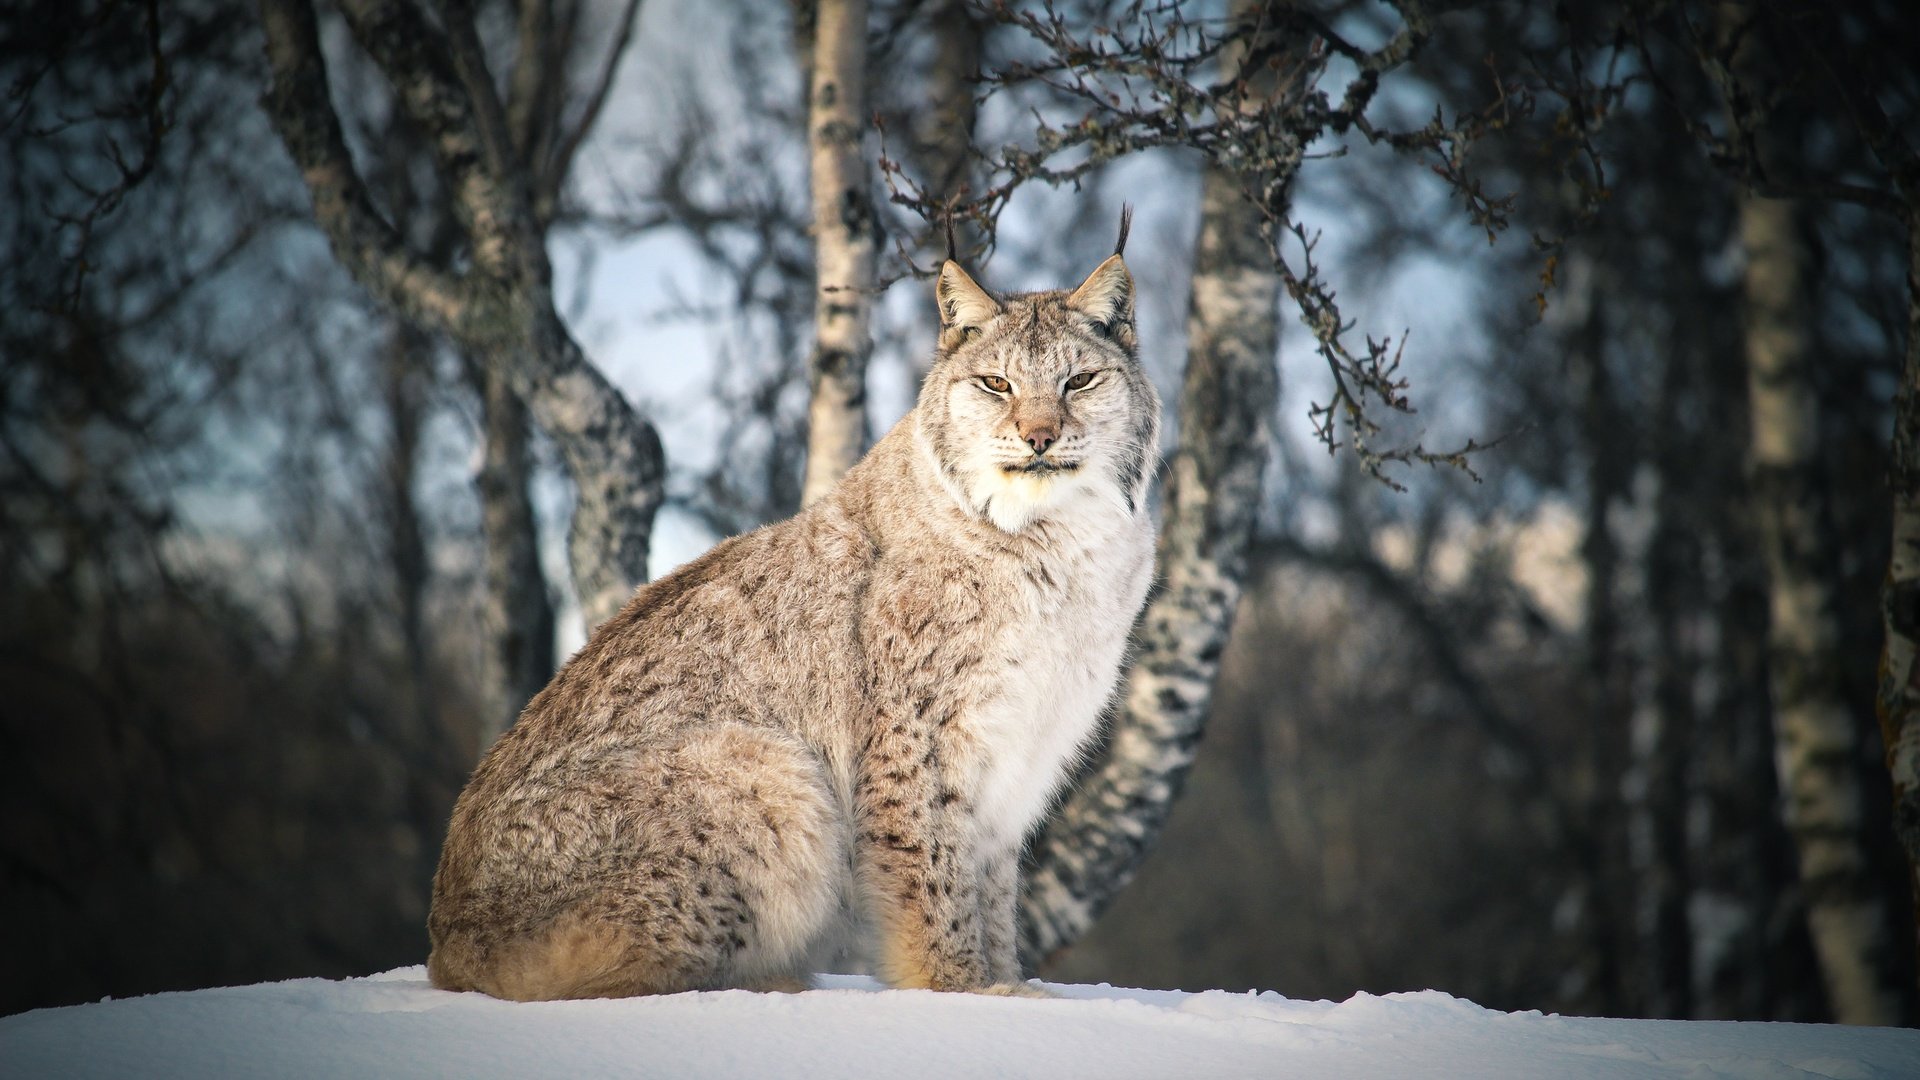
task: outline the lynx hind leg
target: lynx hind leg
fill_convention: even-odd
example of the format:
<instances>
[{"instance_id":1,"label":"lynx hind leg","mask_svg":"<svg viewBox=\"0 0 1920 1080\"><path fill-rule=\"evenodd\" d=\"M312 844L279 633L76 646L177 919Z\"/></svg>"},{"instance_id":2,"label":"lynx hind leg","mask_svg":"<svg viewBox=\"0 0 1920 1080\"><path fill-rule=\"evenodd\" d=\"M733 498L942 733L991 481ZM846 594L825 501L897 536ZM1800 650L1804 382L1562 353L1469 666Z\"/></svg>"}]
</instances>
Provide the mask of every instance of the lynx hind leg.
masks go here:
<instances>
[{"instance_id":1,"label":"lynx hind leg","mask_svg":"<svg viewBox=\"0 0 1920 1080\"><path fill-rule=\"evenodd\" d=\"M599 850L575 853L576 877L556 915L475 955L477 942L453 934L437 943L430 970L436 984L462 983L498 997L519 1000L631 996L728 987L800 990L811 943L827 928L841 904L836 870L845 863L844 829L818 759L790 735L729 723L691 733L674 744L634 752L612 769L599 768L585 785L596 803L586 829ZM456 965L470 969L444 982L435 967L444 952L449 976Z\"/></svg>"}]
</instances>

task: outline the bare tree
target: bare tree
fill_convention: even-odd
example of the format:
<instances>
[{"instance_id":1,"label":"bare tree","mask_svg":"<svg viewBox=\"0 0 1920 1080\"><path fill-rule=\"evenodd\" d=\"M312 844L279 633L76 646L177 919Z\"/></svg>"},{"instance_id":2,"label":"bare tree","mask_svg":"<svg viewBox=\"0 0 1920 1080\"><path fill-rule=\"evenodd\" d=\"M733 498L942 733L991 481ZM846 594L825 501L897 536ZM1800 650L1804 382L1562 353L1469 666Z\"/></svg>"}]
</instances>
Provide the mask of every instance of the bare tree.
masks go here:
<instances>
[{"instance_id":1,"label":"bare tree","mask_svg":"<svg viewBox=\"0 0 1920 1080\"><path fill-rule=\"evenodd\" d=\"M1877 98L1878 86L1848 87L1834 50L1820 54L1825 71L1840 87L1849 118L1886 174L1895 212L1904 226L1908 252L1905 346L1895 398L1890 482L1892 509L1892 551L1883 597L1883 647L1879 665L1878 712L1886 759L1892 781L1894 830L1909 863L1916 924L1916 942L1920 942L1920 148L1892 122ZM1870 72L1885 81L1889 73L1884 60Z\"/></svg>"},{"instance_id":2,"label":"bare tree","mask_svg":"<svg viewBox=\"0 0 1920 1080\"><path fill-rule=\"evenodd\" d=\"M1839 617L1818 477L1819 421L1803 312L1802 248L1792 201L1746 196L1741 202L1741 235L1746 248L1745 282L1753 481L1771 586L1769 668L1787 824L1797 844L1808 919L1835 1017L1843 1023L1896 1024L1902 1006L1896 989L1885 984L1888 915L1870 869L1862 827L1866 810L1858 770L1859 744L1852 712L1840 691Z\"/></svg>"},{"instance_id":3,"label":"bare tree","mask_svg":"<svg viewBox=\"0 0 1920 1080\"><path fill-rule=\"evenodd\" d=\"M343 266L385 306L440 334L500 373L560 451L577 493L568 549L583 612L590 627L612 615L644 579L652 518L662 496L664 464L658 435L588 361L554 308L545 233L566 167L597 114L613 75L611 60L573 128L559 130L552 101L565 74L552 61L566 52L545 4L529 4L509 98L501 100L467 6L449 5L443 27L427 22L412 5L350 0L341 7L354 38L392 84L397 102L424 135L453 209L469 268L456 270L413 251L376 208L346 145L334 107L316 17L307 0L262 0L261 11L273 81L264 105L312 193L315 215Z\"/></svg>"},{"instance_id":4,"label":"bare tree","mask_svg":"<svg viewBox=\"0 0 1920 1080\"><path fill-rule=\"evenodd\" d=\"M866 126L867 0L820 0L813 29L809 131L816 266L815 343L810 364L811 390L807 460L802 500L808 504L826 493L865 451L867 431L865 374L871 346L870 324L878 223L869 196L870 179L861 146Z\"/></svg>"},{"instance_id":5,"label":"bare tree","mask_svg":"<svg viewBox=\"0 0 1920 1080\"><path fill-rule=\"evenodd\" d=\"M486 571L482 577L480 632L484 640L476 695L483 711L473 730L469 758L496 738L553 673L554 614L538 558L538 536L529 487L533 478L526 410L506 385L504 373L465 361L459 365L477 400L480 463L474 481L480 505ZM460 231L451 205L431 179L433 164L425 139L404 110L393 109L367 122L359 143L369 148L360 168L397 233L437 266L450 263L460 249ZM438 359L448 351L431 330L393 312L386 312L389 340L383 361L395 455L414 456L420 428L439 382ZM423 610L430 576L422 531L416 520L411 529L394 529L395 566L402 593L403 637L421 671L432 640ZM394 462L387 501L399 521L412 519L412 465ZM357 64L342 79L347 100L379 99L386 91L380 74ZM421 701L423 712L431 713L431 702Z\"/></svg>"}]
</instances>

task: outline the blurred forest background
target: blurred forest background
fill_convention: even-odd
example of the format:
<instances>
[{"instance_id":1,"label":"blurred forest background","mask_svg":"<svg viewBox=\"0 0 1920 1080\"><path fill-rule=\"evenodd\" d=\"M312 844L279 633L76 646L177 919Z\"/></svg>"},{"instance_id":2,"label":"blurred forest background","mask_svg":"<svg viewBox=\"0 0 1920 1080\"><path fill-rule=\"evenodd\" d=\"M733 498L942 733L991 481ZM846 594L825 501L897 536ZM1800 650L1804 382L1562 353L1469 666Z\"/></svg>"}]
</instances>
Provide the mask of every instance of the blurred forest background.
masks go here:
<instances>
[{"instance_id":1,"label":"blurred forest background","mask_svg":"<svg viewBox=\"0 0 1920 1080\"><path fill-rule=\"evenodd\" d=\"M795 512L837 435L854 450L906 411L935 336L930 284L950 212L968 268L996 290L1074 283L1110 250L1121 203L1131 203L1142 356L1168 400L1168 503L1163 562L1213 574L1205 603L1163 594L1218 630L1192 663L1208 693L1129 699L1118 722L1171 748L1152 786L1167 830L1097 925L1028 936L1044 977L1325 997L1436 987L1496 1008L1643 1016L1911 1023L1915 1015L1913 654L1919 529L1920 23L1904 3L1181 3L677 0L18 0L0 16L0 642L0 1012L172 988L379 970L424 959L427 888L452 800L482 749L629 589L724 536Z\"/></svg>"}]
</instances>

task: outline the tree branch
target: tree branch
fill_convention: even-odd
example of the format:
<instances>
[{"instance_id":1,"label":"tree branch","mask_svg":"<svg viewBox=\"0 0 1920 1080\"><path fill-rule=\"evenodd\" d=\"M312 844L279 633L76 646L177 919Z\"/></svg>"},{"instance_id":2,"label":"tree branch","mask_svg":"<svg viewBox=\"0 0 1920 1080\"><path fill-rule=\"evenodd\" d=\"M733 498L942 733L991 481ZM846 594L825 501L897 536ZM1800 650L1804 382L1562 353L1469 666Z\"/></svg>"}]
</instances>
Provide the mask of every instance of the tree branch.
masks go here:
<instances>
[{"instance_id":1,"label":"tree branch","mask_svg":"<svg viewBox=\"0 0 1920 1080\"><path fill-rule=\"evenodd\" d=\"M555 87L563 78L564 65L554 44L553 0L520 0L514 66L509 78L506 108L508 126L521 161L538 161L533 151L538 129L552 122L546 102L556 96Z\"/></svg>"},{"instance_id":2,"label":"tree branch","mask_svg":"<svg viewBox=\"0 0 1920 1080\"><path fill-rule=\"evenodd\" d=\"M516 146L500 99L474 26L471 0L443 0L442 19L448 36L454 69L466 91L472 105L474 122L482 145L486 167L499 184L511 186L518 175Z\"/></svg>"},{"instance_id":3,"label":"tree branch","mask_svg":"<svg viewBox=\"0 0 1920 1080\"><path fill-rule=\"evenodd\" d=\"M1889 198L1890 207L1879 207L1899 214L1912 227L1920 227L1920 164L1920 155L1904 133L1895 125L1873 93L1861 93L1842 75L1823 42L1810 42L1807 47L1828 77L1869 149L1886 170L1898 194L1898 199Z\"/></svg>"},{"instance_id":4,"label":"tree branch","mask_svg":"<svg viewBox=\"0 0 1920 1080\"><path fill-rule=\"evenodd\" d=\"M399 101L426 137L452 198L455 214L471 241L473 262L491 277L508 279L530 271L534 277L543 276L543 268L513 266L512 254L544 256L544 248L530 233L531 220L509 183L486 166L490 156L481 134L482 125L458 71L447 58L457 50L447 35L431 25L409 3L387 3L380 0L343 0L341 7L355 38L391 81Z\"/></svg>"},{"instance_id":5,"label":"tree branch","mask_svg":"<svg viewBox=\"0 0 1920 1080\"><path fill-rule=\"evenodd\" d=\"M463 283L410 252L399 234L375 211L345 143L338 117L334 110L314 12L308 0L261 0L260 7L272 80L262 103L304 178L312 196L315 218L327 235L337 258L383 301L429 325L444 329L456 325L470 311L472 297Z\"/></svg>"},{"instance_id":6,"label":"tree branch","mask_svg":"<svg viewBox=\"0 0 1920 1080\"><path fill-rule=\"evenodd\" d=\"M536 197L539 205L550 207L557 203L560 185L571 170L573 161L586 137L591 133L617 79L621 61L633 35L643 0L628 0L615 40L605 60L594 85L585 100L582 111L572 128L560 139L545 162L529 159L535 173ZM556 114L552 121L556 126L561 122Z\"/></svg>"}]
</instances>

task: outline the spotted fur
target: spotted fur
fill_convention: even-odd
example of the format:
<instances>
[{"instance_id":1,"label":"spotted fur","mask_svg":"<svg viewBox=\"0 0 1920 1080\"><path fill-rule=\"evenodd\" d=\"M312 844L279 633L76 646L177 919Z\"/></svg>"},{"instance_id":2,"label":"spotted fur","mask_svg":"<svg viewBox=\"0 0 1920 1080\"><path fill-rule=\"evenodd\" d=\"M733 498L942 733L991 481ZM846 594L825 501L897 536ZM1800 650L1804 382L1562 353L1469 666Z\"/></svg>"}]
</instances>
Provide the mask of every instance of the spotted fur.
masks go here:
<instances>
[{"instance_id":1,"label":"spotted fur","mask_svg":"<svg viewBox=\"0 0 1920 1080\"><path fill-rule=\"evenodd\" d=\"M1020 990L1013 924L1020 850L1103 713L1117 680L1125 640L1152 578L1153 532L1145 507L1160 404L1136 361L1131 278L1117 253L1076 290L993 297L950 260L939 279L940 346L915 408L827 496L791 519L733 539L641 591L593 636L486 756L457 802L433 891L429 972L435 985L521 999L615 996L722 987L791 988L852 940L890 985L1006 993Z\"/></svg>"}]
</instances>

